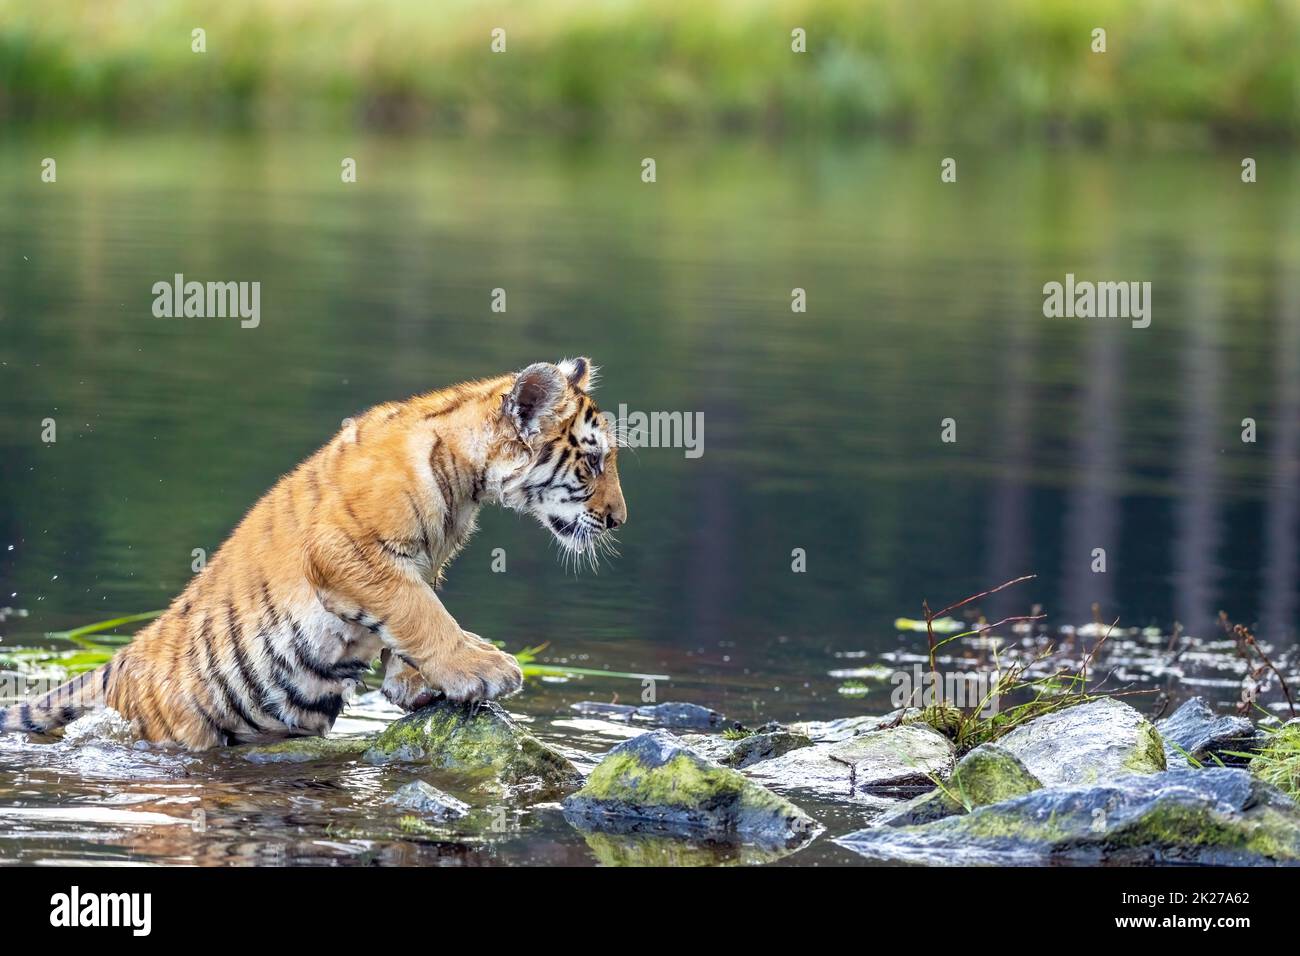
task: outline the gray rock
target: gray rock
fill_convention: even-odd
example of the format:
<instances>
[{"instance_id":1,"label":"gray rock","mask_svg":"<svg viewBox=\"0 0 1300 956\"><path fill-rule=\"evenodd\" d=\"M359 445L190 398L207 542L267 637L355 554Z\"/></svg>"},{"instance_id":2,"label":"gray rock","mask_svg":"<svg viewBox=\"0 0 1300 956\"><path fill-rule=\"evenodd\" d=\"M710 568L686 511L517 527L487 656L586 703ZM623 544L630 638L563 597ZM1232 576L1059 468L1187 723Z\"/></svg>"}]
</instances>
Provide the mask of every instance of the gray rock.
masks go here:
<instances>
[{"instance_id":1,"label":"gray rock","mask_svg":"<svg viewBox=\"0 0 1300 956\"><path fill-rule=\"evenodd\" d=\"M1187 766L1187 757L1178 748L1201 764L1215 763L1215 756L1226 765L1241 765L1248 762L1249 758L1238 757L1224 751L1250 752L1258 748L1258 733L1250 720L1237 716L1218 716L1201 696L1186 702L1167 718L1157 722L1156 726L1162 737L1168 766L1174 768Z\"/></svg>"},{"instance_id":2,"label":"gray rock","mask_svg":"<svg viewBox=\"0 0 1300 956\"><path fill-rule=\"evenodd\" d=\"M581 829L621 832L706 834L713 838L750 840L786 845L809 839L820 830L817 824L792 803L752 782L738 772L705 759L668 732L659 729L617 745L591 773L581 790L564 800L565 818Z\"/></svg>"},{"instance_id":3,"label":"gray rock","mask_svg":"<svg viewBox=\"0 0 1300 956\"><path fill-rule=\"evenodd\" d=\"M661 727L689 729L708 729L721 727L725 720L723 715L706 707L689 703L664 703L656 705L639 707L636 711L636 719L644 720Z\"/></svg>"},{"instance_id":4,"label":"gray rock","mask_svg":"<svg viewBox=\"0 0 1300 956\"><path fill-rule=\"evenodd\" d=\"M1020 759L1027 769L1047 787L1097 783L1134 773L1152 773L1167 769L1163 743L1154 726L1129 705L1112 698L1102 698L1038 717L998 740L1000 746Z\"/></svg>"},{"instance_id":5,"label":"gray rock","mask_svg":"<svg viewBox=\"0 0 1300 956\"><path fill-rule=\"evenodd\" d=\"M570 705L571 709L585 716L597 716L609 719L644 722L656 726L681 729L707 730L722 726L726 719L722 714L697 704L678 702L670 702L654 705L638 706L582 701Z\"/></svg>"},{"instance_id":6,"label":"gray rock","mask_svg":"<svg viewBox=\"0 0 1300 956\"><path fill-rule=\"evenodd\" d=\"M769 732L761 732L737 739L714 735L686 735L681 738L682 742L698 753L725 766L740 769L812 744L807 736L784 730L774 730Z\"/></svg>"},{"instance_id":7,"label":"gray rock","mask_svg":"<svg viewBox=\"0 0 1300 956\"><path fill-rule=\"evenodd\" d=\"M883 794L911 794L934 788L934 779L945 780L953 770L955 753L952 742L923 723L908 725L858 734L838 743L815 744L758 763L748 768L747 773L764 784L782 789L808 790L832 799L852 799Z\"/></svg>"},{"instance_id":8,"label":"gray rock","mask_svg":"<svg viewBox=\"0 0 1300 956\"><path fill-rule=\"evenodd\" d=\"M581 775L571 761L520 727L495 703L482 704L475 708L440 700L389 725L366 752L366 761L379 764L397 761L414 762L462 774L488 789L505 790L512 795L556 795L576 788L581 782Z\"/></svg>"},{"instance_id":9,"label":"gray rock","mask_svg":"<svg viewBox=\"0 0 1300 956\"><path fill-rule=\"evenodd\" d=\"M1300 864L1300 811L1290 799L1241 768L1212 768L1204 770L1179 770L1114 778L1102 784L1042 790L925 825L871 828L846 835L834 841L872 860L945 865L1018 865L1056 863L1142 865L1180 863L1207 865Z\"/></svg>"},{"instance_id":10,"label":"gray rock","mask_svg":"<svg viewBox=\"0 0 1300 956\"><path fill-rule=\"evenodd\" d=\"M422 780L417 780L402 786L385 801L399 808L413 810L424 816L439 821L444 821L462 818L470 812L469 805L458 799L441 791Z\"/></svg>"},{"instance_id":11,"label":"gray rock","mask_svg":"<svg viewBox=\"0 0 1300 956\"><path fill-rule=\"evenodd\" d=\"M865 715L842 718L826 721L809 721L793 723L788 727L792 732L804 734L815 743L826 743L843 741L860 734L914 721L920 718L922 712L917 708L908 708L903 710L897 710L885 715Z\"/></svg>"}]
</instances>

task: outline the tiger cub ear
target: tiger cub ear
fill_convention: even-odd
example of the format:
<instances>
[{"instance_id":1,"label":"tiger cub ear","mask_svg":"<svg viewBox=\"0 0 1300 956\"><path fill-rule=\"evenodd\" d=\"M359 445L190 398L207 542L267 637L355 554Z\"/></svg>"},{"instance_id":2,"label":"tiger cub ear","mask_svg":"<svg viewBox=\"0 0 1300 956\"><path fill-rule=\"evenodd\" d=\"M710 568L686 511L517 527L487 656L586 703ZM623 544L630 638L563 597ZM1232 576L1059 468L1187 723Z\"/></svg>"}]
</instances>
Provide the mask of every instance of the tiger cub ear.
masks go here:
<instances>
[{"instance_id":1,"label":"tiger cub ear","mask_svg":"<svg viewBox=\"0 0 1300 956\"><path fill-rule=\"evenodd\" d=\"M584 392L589 391L594 387L598 378L598 370L588 357L578 357L571 359L567 358L561 361L557 366L570 385Z\"/></svg>"},{"instance_id":2,"label":"tiger cub ear","mask_svg":"<svg viewBox=\"0 0 1300 956\"><path fill-rule=\"evenodd\" d=\"M514 384L503 400L503 411L512 421L520 436L529 437L540 432L548 416L555 416L557 403L564 397L566 378L556 365L549 363L533 363L518 373Z\"/></svg>"}]
</instances>

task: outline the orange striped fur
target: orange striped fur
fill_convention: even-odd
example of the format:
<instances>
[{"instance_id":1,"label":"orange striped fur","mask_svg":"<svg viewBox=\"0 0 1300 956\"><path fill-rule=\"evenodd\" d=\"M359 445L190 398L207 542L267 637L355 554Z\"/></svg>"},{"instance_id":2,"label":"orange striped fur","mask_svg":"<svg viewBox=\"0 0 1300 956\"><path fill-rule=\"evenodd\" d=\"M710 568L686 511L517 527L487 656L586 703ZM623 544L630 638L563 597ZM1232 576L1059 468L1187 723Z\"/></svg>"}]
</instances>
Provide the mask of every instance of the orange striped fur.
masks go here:
<instances>
[{"instance_id":1,"label":"orange striped fur","mask_svg":"<svg viewBox=\"0 0 1300 956\"><path fill-rule=\"evenodd\" d=\"M480 505L494 503L533 514L574 554L592 556L627 515L618 479L616 437L588 394L594 370L589 360L577 358L466 384L375 407L347 424L330 442L284 477L250 510L218 552L164 613L100 670L79 677L36 701L0 710L0 729L48 732L105 703L132 721L141 738L198 750L229 743L326 733L340 713L345 689L381 655L385 661L384 693L397 704L411 710L442 694L458 702L489 699L517 692L523 679L515 658L460 627L434 592L444 567L472 534Z\"/></svg>"}]
</instances>

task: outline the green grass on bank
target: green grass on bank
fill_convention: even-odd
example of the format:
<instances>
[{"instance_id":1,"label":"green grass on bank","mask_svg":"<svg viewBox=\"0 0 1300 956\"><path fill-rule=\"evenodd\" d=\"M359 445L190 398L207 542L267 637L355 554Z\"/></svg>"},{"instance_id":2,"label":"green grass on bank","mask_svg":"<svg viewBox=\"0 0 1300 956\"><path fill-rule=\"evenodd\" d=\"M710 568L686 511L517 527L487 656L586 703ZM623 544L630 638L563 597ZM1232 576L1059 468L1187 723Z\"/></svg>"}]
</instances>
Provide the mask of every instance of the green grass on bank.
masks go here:
<instances>
[{"instance_id":1,"label":"green grass on bank","mask_svg":"<svg viewBox=\"0 0 1300 956\"><path fill-rule=\"evenodd\" d=\"M1293 138L1299 130L1300 0L726 0L704 3L693 0L438 0L224 0L219 4L189 0L0 0L0 121L226 125L334 125L508 131L534 128L598 134L670 134L686 129L780 133L885 131L941 140L1064 135L1148 140L1186 137ZM494 55L488 46L494 27L506 29L506 53ZM1099 26L1107 30L1107 53L1093 53L1091 32ZM191 53L191 30L205 29L207 53ZM792 29L806 30L807 53L791 52Z\"/></svg>"}]
</instances>

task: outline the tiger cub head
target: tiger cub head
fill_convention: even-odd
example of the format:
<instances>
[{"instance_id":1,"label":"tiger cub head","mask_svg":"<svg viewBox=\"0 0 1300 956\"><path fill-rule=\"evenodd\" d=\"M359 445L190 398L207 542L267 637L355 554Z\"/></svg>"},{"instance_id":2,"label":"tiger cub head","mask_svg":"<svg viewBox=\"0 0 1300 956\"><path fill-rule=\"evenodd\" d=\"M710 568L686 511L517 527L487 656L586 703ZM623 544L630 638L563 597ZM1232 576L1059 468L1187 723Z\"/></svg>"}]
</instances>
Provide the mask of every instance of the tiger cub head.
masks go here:
<instances>
[{"instance_id":1,"label":"tiger cub head","mask_svg":"<svg viewBox=\"0 0 1300 956\"><path fill-rule=\"evenodd\" d=\"M532 514L572 553L589 557L594 565L599 550L612 546L609 533L627 521L627 511L618 476L616 433L589 394L598 372L589 359L579 357L557 363L535 363L522 370L502 402L502 412L530 453L528 463L503 487L503 502L506 506Z\"/></svg>"}]
</instances>

